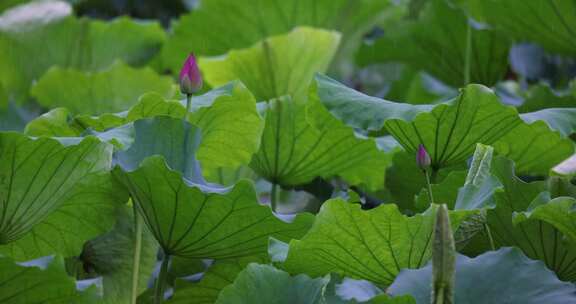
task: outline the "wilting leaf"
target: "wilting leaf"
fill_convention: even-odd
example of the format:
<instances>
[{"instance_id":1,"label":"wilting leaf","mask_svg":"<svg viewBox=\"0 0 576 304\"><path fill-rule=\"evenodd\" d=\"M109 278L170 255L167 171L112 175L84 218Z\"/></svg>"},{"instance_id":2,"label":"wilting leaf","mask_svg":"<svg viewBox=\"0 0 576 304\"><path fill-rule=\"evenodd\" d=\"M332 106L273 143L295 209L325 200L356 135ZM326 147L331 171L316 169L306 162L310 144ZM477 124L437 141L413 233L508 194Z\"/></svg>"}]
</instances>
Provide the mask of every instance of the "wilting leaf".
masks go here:
<instances>
[{"instance_id":1,"label":"wilting leaf","mask_svg":"<svg viewBox=\"0 0 576 304\"><path fill-rule=\"evenodd\" d=\"M502 185L498 179L490 173L493 151L493 147L478 144L476 148L466 180L463 187L459 189L456 203L454 206L455 209L465 209L469 210L487 208L495 208L494 193L497 191L502 191Z\"/></svg>"},{"instance_id":2,"label":"wilting leaf","mask_svg":"<svg viewBox=\"0 0 576 304\"><path fill-rule=\"evenodd\" d=\"M549 303L553 304L576 303L576 289L572 284L560 281L553 272L547 269L541 262L530 260L519 250L515 248L501 248L500 250L489 252L472 259L462 255L458 255L456 265L455 303L468 303L472 304L489 303L524 304L530 304ZM394 295L401 295L408 294L414 296L417 303L430 303L430 283L432 271L431 266L429 265L421 269L413 270L403 270L389 288L389 292Z\"/></svg>"}]
</instances>

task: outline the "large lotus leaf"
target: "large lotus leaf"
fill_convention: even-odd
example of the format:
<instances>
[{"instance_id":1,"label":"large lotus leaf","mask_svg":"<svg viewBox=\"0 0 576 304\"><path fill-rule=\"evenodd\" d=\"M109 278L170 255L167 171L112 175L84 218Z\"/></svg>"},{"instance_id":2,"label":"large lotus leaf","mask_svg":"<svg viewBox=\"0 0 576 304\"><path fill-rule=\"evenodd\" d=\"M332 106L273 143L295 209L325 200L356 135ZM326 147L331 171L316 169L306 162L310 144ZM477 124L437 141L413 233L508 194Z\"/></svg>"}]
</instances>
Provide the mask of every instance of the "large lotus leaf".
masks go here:
<instances>
[{"instance_id":1,"label":"large lotus leaf","mask_svg":"<svg viewBox=\"0 0 576 304\"><path fill-rule=\"evenodd\" d=\"M240 82L233 82L200 96L193 96L192 101L192 111L188 116L188 121L200 128L202 140L197 152L197 159L201 162L204 175L210 180L214 178L213 174L217 168L231 168L235 169L239 166L247 164L258 149L263 126L263 121L257 110L255 100L252 94ZM185 107L181 101L167 100L157 94L151 93L142 96L139 102L127 112L115 114L104 114L97 118L87 117L77 117L73 125L89 126L98 130L103 130L144 118L152 118L158 116L167 116L183 119L185 112Z\"/></svg>"},{"instance_id":2,"label":"large lotus leaf","mask_svg":"<svg viewBox=\"0 0 576 304\"><path fill-rule=\"evenodd\" d=\"M200 58L199 65L207 82L212 86L219 86L239 78L255 96L258 101L267 100L285 95L291 95L301 100L304 96L310 82L316 72L324 72L330 63L339 44L340 35L336 32L304 27L299 27L285 35L269 37L247 49L233 50L223 56L216 57Z\"/></svg>"},{"instance_id":3,"label":"large lotus leaf","mask_svg":"<svg viewBox=\"0 0 576 304\"><path fill-rule=\"evenodd\" d=\"M494 242L497 247L506 246L514 246L520 248L529 258L542 260L548 268L554 270L561 280L576 281L576 246L572 243L564 241L562 231L545 221L541 220L536 217L514 222L514 214L530 211L530 206L537 204L544 204L549 201L549 195L544 190L546 185L542 182L525 183L515 176L512 162L498 156L493 162L492 172L500 181L504 187L504 192L495 192L496 208L487 211L487 223L493 237Z\"/></svg>"},{"instance_id":4,"label":"large lotus leaf","mask_svg":"<svg viewBox=\"0 0 576 304\"><path fill-rule=\"evenodd\" d=\"M37 266L27 265L19 265L9 258L0 256L0 302L4 304L43 303L97 303L95 294L92 289L84 292L78 292L73 278L67 276L63 259L59 257L54 258L48 265L42 268Z\"/></svg>"},{"instance_id":5,"label":"large lotus leaf","mask_svg":"<svg viewBox=\"0 0 576 304\"><path fill-rule=\"evenodd\" d=\"M172 93L172 81L170 77L157 75L151 68L134 68L122 63L118 62L108 69L96 72L85 72L75 69L69 69L54 67L47 71L32 88L31 95L36 98L39 104L47 108L64 107L76 114L98 114L121 111L129 108L137 102L140 95L147 92L154 91L168 98Z\"/></svg>"},{"instance_id":6,"label":"large lotus leaf","mask_svg":"<svg viewBox=\"0 0 576 304\"><path fill-rule=\"evenodd\" d=\"M310 26L320 28L336 30L344 34L343 44L340 52L344 54L354 50L357 46L364 33L368 31L392 9L390 0L361 0L351 3L347 0L318 0L314 1L302 0L212 0L202 2L198 8L185 15L175 24L172 35L168 40L162 51L162 57L163 65L174 71L178 71L184 58L192 51L198 54L211 56L224 54L232 49L246 48L270 36L287 33L297 26ZM220 22L214 23L214 19ZM210 27L205 26L210 23Z\"/></svg>"},{"instance_id":7,"label":"large lotus leaf","mask_svg":"<svg viewBox=\"0 0 576 304\"><path fill-rule=\"evenodd\" d=\"M540 120L545 121L546 123L551 129L559 131L562 135L566 137L570 136L576 132L576 104L573 104L574 108L549 108L541 110L535 112L525 113L521 114L520 116L525 122L530 123Z\"/></svg>"},{"instance_id":8,"label":"large lotus leaf","mask_svg":"<svg viewBox=\"0 0 576 304\"><path fill-rule=\"evenodd\" d=\"M132 295L135 247L136 234L133 215L127 212L127 208L119 208L116 216L117 222L113 229L106 233L86 242L79 258L83 270L90 270L89 275L97 275L102 277L102 287L103 295L100 303L111 304L118 304L129 303ZM149 230L142 229L139 262L136 292L141 294L147 287L148 281L153 272L156 263L157 245Z\"/></svg>"},{"instance_id":9,"label":"large lotus leaf","mask_svg":"<svg viewBox=\"0 0 576 304\"><path fill-rule=\"evenodd\" d=\"M576 199L569 197L559 197L545 204L538 206L532 210L527 211L517 215L514 221L516 224L528 219L534 219L546 222L554 227L568 237L576 244Z\"/></svg>"},{"instance_id":10,"label":"large lotus leaf","mask_svg":"<svg viewBox=\"0 0 576 304\"><path fill-rule=\"evenodd\" d=\"M570 55L576 54L576 15L572 12L576 11L576 3L571 0L533 0L529 1L519 0L458 0L475 19L488 24L521 41L534 41L550 51Z\"/></svg>"},{"instance_id":11,"label":"large lotus leaf","mask_svg":"<svg viewBox=\"0 0 576 304\"><path fill-rule=\"evenodd\" d=\"M271 181L286 186L294 186L312 181L316 177L330 178L335 176L339 176L348 182L355 185L363 184L372 189L383 188L385 171L389 163L389 154L378 150L376 143L373 139L361 139L355 135L353 129L330 116L319 102L313 100L313 93L310 101L306 104L294 102L288 97L284 97L270 101L267 105L265 126L259 151L252 159L251 166L256 172Z\"/></svg>"},{"instance_id":12,"label":"large lotus leaf","mask_svg":"<svg viewBox=\"0 0 576 304\"><path fill-rule=\"evenodd\" d=\"M87 138L75 145L65 146L53 139L46 138L34 139L15 133L0 133L0 195L2 203L0 205L0 244L6 244L20 239L36 225L46 219L54 211L68 203L74 203L74 195L78 196L78 193L74 194L88 176L109 170L111 161L111 146L91 137ZM89 192L95 190L83 189ZM75 203L83 204L77 201Z\"/></svg>"},{"instance_id":13,"label":"large lotus leaf","mask_svg":"<svg viewBox=\"0 0 576 304\"><path fill-rule=\"evenodd\" d=\"M133 171L137 169L142 161L148 157L155 155L161 155L166 161L167 166L173 170L180 172L188 181L199 183L203 183L203 179L200 168L200 165L196 159L195 153L198 149L201 139L201 133L200 129L181 119L176 119L169 117L160 116L152 119L143 119L133 122L134 142L127 150L117 152L114 157L115 163L121 166L124 171Z\"/></svg>"},{"instance_id":14,"label":"large lotus leaf","mask_svg":"<svg viewBox=\"0 0 576 304\"><path fill-rule=\"evenodd\" d=\"M446 204L449 209L454 209L454 207L458 198L458 191L466 181L467 173L464 171L450 171L446 177L440 182L436 184L431 184L434 202L438 204ZM413 211L418 212L424 212L431 204L427 187L423 187L415 200L415 205Z\"/></svg>"},{"instance_id":15,"label":"large lotus leaf","mask_svg":"<svg viewBox=\"0 0 576 304\"><path fill-rule=\"evenodd\" d=\"M572 81L566 91L560 92L554 91L550 86L542 84L530 87L527 91L522 94L524 98L524 102L517 108L520 113L533 112L548 108L576 108L576 81Z\"/></svg>"},{"instance_id":16,"label":"large lotus leaf","mask_svg":"<svg viewBox=\"0 0 576 304\"><path fill-rule=\"evenodd\" d=\"M248 164L253 155L258 149L263 126L263 121L257 110L255 100L252 94L240 82L233 82L200 96L193 96L192 101L192 111L188 116L188 120L201 129L202 142L197 153L197 158L201 162L204 175L208 180L214 180L216 170L222 168L235 169L242 165ZM73 118L66 109L55 109L31 121L27 126L26 131L29 135L72 136L77 136L88 130L93 130L111 133L110 128L126 128L125 125L143 118L153 118L157 116L167 116L182 119L185 113L185 101L171 100L165 98L156 93L149 93L141 96L137 104L127 111L116 113L103 114L99 116L77 116ZM102 133L92 133L101 137ZM114 138L114 134L106 134L110 137ZM119 135L124 136L124 132L118 132Z\"/></svg>"},{"instance_id":17,"label":"large lotus leaf","mask_svg":"<svg viewBox=\"0 0 576 304\"><path fill-rule=\"evenodd\" d=\"M462 10L456 7L451 7L446 0L430 0L417 20L407 19L387 27L382 37L378 38L374 43L363 46L358 54L358 61L362 65L385 62L402 62L419 69L425 70L447 84L457 87L466 86L467 60L469 60L469 83L478 83L490 86L494 84L502 78L506 71L510 42L506 36L498 32L487 29L476 28L468 23L468 19ZM470 51L467 55L468 26L472 27L470 31Z\"/></svg>"},{"instance_id":18,"label":"large lotus leaf","mask_svg":"<svg viewBox=\"0 0 576 304\"><path fill-rule=\"evenodd\" d=\"M290 304L294 303L311 304L320 303L323 295L323 290L330 280L329 277L319 278L313 279L303 274L292 277L287 273L268 265L261 265L252 263L240 273L233 284L223 289L215 303L221 304L228 303L240 304L247 303L267 303Z\"/></svg>"},{"instance_id":19,"label":"large lotus leaf","mask_svg":"<svg viewBox=\"0 0 576 304\"><path fill-rule=\"evenodd\" d=\"M574 153L574 145L571 140L562 136L559 132L551 130L547 123L543 121L536 121L529 124L523 122L493 144L495 150L498 154L503 155L515 162L517 171L524 174L536 174L547 175L551 168L560 163Z\"/></svg>"},{"instance_id":20,"label":"large lotus leaf","mask_svg":"<svg viewBox=\"0 0 576 304\"><path fill-rule=\"evenodd\" d=\"M315 75L315 85L318 98L333 115L347 124L355 128L373 131L379 131L384 127L384 122L390 119L398 119L411 120L415 118L418 113L432 111L433 105L414 105L403 103L389 101L374 97L369 96L348 87L322 74Z\"/></svg>"},{"instance_id":21,"label":"large lotus leaf","mask_svg":"<svg viewBox=\"0 0 576 304\"><path fill-rule=\"evenodd\" d=\"M395 204L383 205L368 211L362 210L359 205L348 203L340 199L334 199L325 203L316 218L314 225L306 235L300 240L291 241L287 259L283 266L292 273L306 273L312 276L324 275L332 272L354 278L368 280L381 285L389 285L402 268L419 268L426 264L431 256L432 238L436 207L431 208L428 212L410 217L401 214ZM467 211L451 211L450 214L453 231L465 219L474 212Z\"/></svg>"},{"instance_id":22,"label":"large lotus leaf","mask_svg":"<svg viewBox=\"0 0 576 304\"><path fill-rule=\"evenodd\" d=\"M167 254L192 258L231 258L258 254L266 251L269 235L285 240L303 235L309 228L311 219L309 215L298 216L293 223L285 223L275 217L268 207L259 205L252 183L248 181L241 181L232 188L216 189L201 187L191 184L182 178L182 174L167 167L165 160L159 156L152 156L144 160L136 170L129 172L122 172L117 168L116 172L129 190L148 226L163 249Z\"/></svg>"},{"instance_id":23,"label":"large lotus leaf","mask_svg":"<svg viewBox=\"0 0 576 304\"><path fill-rule=\"evenodd\" d=\"M80 136L82 130L70 125L71 116L70 111L65 108L55 108L37 117L29 122L24 129L24 134L38 137L42 136L53 137L73 137Z\"/></svg>"},{"instance_id":24,"label":"large lotus leaf","mask_svg":"<svg viewBox=\"0 0 576 304\"><path fill-rule=\"evenodd\" d=\"M574 150L573 143L559 133L550 129L544 121L536 121L530 124L524 122L519 116L514 108L504 106L492 91L480 85L470 85L463 89L459 97L445 104L436 105L431 112L426 112L425 108L389 102L356 92L324 77L317 77L318 95L321 101L332 114L351 126L368 130L381 130L383 126L411 153L415 153L418 144L423 143L432 157L432 166L436 169L461 163L471 155L477 143L493 145L497 153L503 154L515 161L520 173L547 174L549 169L571 155ZM367 113L380 113L384 111L391 114L368 115Z\"/></svg>"},{"instance_id":25,"label":"large lotus leaf","mask_svg":"<svg viewBox=\"0 0 576 304\"><path fill-rule=\"evenodd\" d=\"M557 164L573 153L574 147L570 140L562 137L559 133L552 131L545 123L540 121L530 124L524 123L519 117L515 109L502 105L494 93L485 87L478 85L468 85L461 93L459 97L450 104L443 104L436 106L430 113L422 113L410 122L398 119L389 120L385 122L386 129L409 151L415 151L419 144L423 144L431 155L433 168L442 168L465 161L472 153L477 142L494 146L496 151L512 159L517 163L519 171L540 174L546 174L550 168Z\"/></svg>"},{"instance_id":26,"label":"large lotus leaf","mask_svg":"<svg viewBox=\"0 0 576 304\"><path fill-rule=\"evenodd\" d=\"M176 281L175 291L173 297L167 302L173 304L187 304L192 302L196 304L214 304L221 290L225 287L233 283L240 272L250 263L265 263L266 259L261 256L251 256L233 259L218 260L204 273L201 280L196 283L192 283L182 280Z\"/></svg>"},{"instance_id":27,"label":"large lotus leaf","mask_svg":"<svg viewBox=\"0 0 576 304\"><path fill-rule=\"evenodd\" d=\"M458 254L456 264L455 297L455 303L479 304L489 303L512 304L538 304L542 303L559 304L576 303L576 288L572 284L560 281L553 272L549 270L539 261L530 260L519 250L515 248L501 248L501 250L489 252L472 259ZM405 270L401 272L387 291L393 295L400 295L409 294L416 298L416 303L430 303L432 270L431 264L423 268L415 270Z\"/></svg>"},{"instance_id":28,"label":"large lotus leaf","mask_svg":"<svg viewBox=\"0 0 576 304\"><path fill-rule=\"evenodd\" d=\"M24 101L28 96L29 86L43 74L52 64L67 68L77 68L83 70L97 70L108 66L118 58L131 65L142 65L151 59L159 49L165 38L165 33L157 22L136 22L126 17L119 18L111 22L100 21L70 16L71 12L69 5L60 1L41 1L24 5L5 12L0 17L0 47L3 59L0 63L0 82L6 94L16 101Z\"/></svg>"},{"instance_id":29,"label":"large lotus leaf","mask_svg":"<svg viewBox=\"0 0 576 304\"><path fill-rule=\"evenodd\" d=\"M0 246L0 254L4 254L18 260L27 260L56 253L66 256L78 256L86 240L90 239L107 231L113 226L115 210L129 199L126 190L108 172L89 176L76 183L73 189L69 190L67 194L58 199L60 202L56 208L18 240Z\"/></svg>"}]
</instances>

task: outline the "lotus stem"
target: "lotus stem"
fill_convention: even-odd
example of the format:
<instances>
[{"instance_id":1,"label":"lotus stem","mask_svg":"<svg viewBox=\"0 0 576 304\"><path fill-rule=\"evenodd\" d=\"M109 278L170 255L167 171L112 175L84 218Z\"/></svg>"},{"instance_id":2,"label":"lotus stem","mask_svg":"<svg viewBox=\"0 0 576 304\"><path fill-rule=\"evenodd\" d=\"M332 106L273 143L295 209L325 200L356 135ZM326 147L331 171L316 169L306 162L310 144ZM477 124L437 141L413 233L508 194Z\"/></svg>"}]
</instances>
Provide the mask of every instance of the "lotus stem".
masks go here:
<instances>
[{"instance_id":1,"label":"lotus stem","mask_svg":"<svg viewBox=\"0 0 576 304\"><path fill-rule=\"evenodd\" d=\"M428 191L429 198L430 202L430 204L434 204L434 200L432 191L430 177L428 171L429 170L424 170L424 175L426 176L426 180Z\"/></svg>"},{"instance_id":2,"label":"lotus stem","mask_svg":"<svg viewBox=\"0 0 576 304\"><path fill-rule=\"evenodd\" d=\"M133 266L132 281L131 300L130 304L136 304L138 295L139 273L140 260L142 244L142 230L143 224L139 217L137 210L136 204L133 202L134 229L135 237L134 245Z\"/></svg>"},{"instance_id":3,"label":"lotus stem","mask_svg":"<svg viewBox=\"0 0 576 304\"><path fill-rule=\"evenodd\" d=\"M186 94L186 99L187 101L186 106L186 110L185 119L187 118L188 114L189 113L191 108L191 104L192 94Z\"/></svg>"},{"instance_id":4,"label":"lotus stem","mask_svg":"<svg viewBox=\"0 0 576 304\"><path fill-rule=\"evenodd\" d=\"M276 183L272 183L271 191L270 194L270 198L271 208L273 212L276 212L277 204L277 192L278 184Z\"/></svg>"},{"instance_id":5,"label":"lotus stem","mask_svg":"<svg viewBox=\"0 0 576 304\"><path fill-rule=\"evenodd\" d=\"M472 42L472 27L469 21L467 21L466 47L465 51L464 74L464 85L466 85L470 83L471 73L471 64Z\"/></svg>"},{"instance_id":6,"label":"lotus stem","mask_svg":"<svg viewBox=\"0 0 576 304\"><path fill-rule=\"evenodd\" d=\"M156 281L155 292L155 299L154 303L159 304L163 302L164 298L164 292L167 275L170 256L164 252L160 270L159 274Z\"/></svg>"}]
</instances>

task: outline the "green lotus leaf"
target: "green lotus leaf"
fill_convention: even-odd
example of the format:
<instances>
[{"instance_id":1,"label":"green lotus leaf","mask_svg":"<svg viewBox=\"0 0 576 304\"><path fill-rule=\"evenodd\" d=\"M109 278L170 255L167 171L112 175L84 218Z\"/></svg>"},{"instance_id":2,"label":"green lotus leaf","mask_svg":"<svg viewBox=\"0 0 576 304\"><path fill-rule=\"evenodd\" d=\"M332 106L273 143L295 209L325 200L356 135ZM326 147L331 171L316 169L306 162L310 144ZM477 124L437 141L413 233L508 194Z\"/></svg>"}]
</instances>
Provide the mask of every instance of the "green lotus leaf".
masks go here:
<instances>
[{"instance_id":1,"label":"green lotus leaf","mask_svg":"<svg viewBox=\"0 0 576 304\"><path fill-rule=\"evenodd\" d=\"M97 303L97 298L93 289L82 292L78 292L73 278L67 276L62 257L55 257L48 265L44 267L22 264L18 264L9 258L0 256L0 299L1 303L10 304L35 303Z\"/></svg>"},{"instance_id":2,"label":"green lotus leaf","mask_svg":"<svg viewBox=\"0 0 576 304\"><path fill-rule=\"evenodd\" d=\"M532 210L525 211L516 216L513 223L517 224L529 219L539 220L547 223L555 227L559 231L570 238L575 245L576 243L576 199L569 197L560 197L554 199L547 203L536 207Z\"/></svg>"},{"instance_id":3,"label":"green lotus leaf","mask_svg":"<svg viewBox=\"0 0 576 304\"><path fill-rule=\"evenodd\" d=\"M310 227L311 216L305 214L297 217L293 223L286 223L276 218L268 207L259 205L252 183L248 181L242 181L231 188L218 188L192 184L182 177L181 173L170 169L163 157L157 155L144 159L135 171L123 172L117 168L115 172L127 187L146 223L165 252L170 255L192 258L229 258L253 255L266 252L268 237L272 236L284 240L299 237Z\"/></svg>"},{"instance_id":4,"label":"green lotus leaf","mask_svg":"<svg viewBox=\"0 0 576 304\"><path fill-rule=\"evenodd\" d=\"M221 290L227 286L233 284L236 278L246 267L249 263L265 263L266 259L261 256L250 256L234 259L218 260L204 273L201 280L196 283L192 283L181 280L176 281L174 296L166 303L173 304L189 304L192 298L195 304L210 304L215 303Z\"/></svg>"},{"instance_id":5,"label":"green lotus leaf","mask_svg":"<svg viewBox=\"0 0 576 304\"><path fill-rule=\"evenodd\" d=\"M107 172L110 168L112 147L90 136L73 145L65 146L53 139L45 138L34 139L15 133L1 133L0 138L0 198L0 250L16 259L31 258L55 253L78 254L85 236L92 237L108 229L113 220L107 218L111 209L126 201L125 192L117 190L118 186Z\"/></svg>"},{"instance_id":6,"label":"green lotus leaf","mask_svg":"<svg viewBox=\"0 0 576 304\"><path fill-rule=\"evenodd\" d=\"M265 123L260 149L254 156L250 165L256 172L270 181L285 186L294 186L307 183L318 177L329 178L337 176L354 185L364 185L370 189L381 189L384 185L385 171L390 162L390 155L378 149L374 140L358 138L354 133L353 129L343 124L331 116L315 98L313 93L306 105L294 101L288 97L282 97L267 103Z\"/></svg>"},{"instance_id":7,"label":"green lotus leaf","mask_svg":"<svg viewBox=\"0 0 576 304\"><path fill-rule=\"evenodd\" d=\"M287 273L268 265L261 265L253 263L240 273L233 284L223 289L215 303L221 304L228 303L276 303L281 304L304 303L308 304L321 303L324 288L330 281L330 277L319 278L313 279L303 274L292 277Z\"/></svg>"},{"instance_id":8,"label":"green lotus leaf","mask_svg":"<svg viewBox=\"0 0 576 304\"><path fill-rule=\"evenodd\" d=\"M267 100L285 95L291 95L299 100L303 100L308 86L316 72L324 72L328 67L337 49L340 38L339 33L330 31L305 27L299 27L285 35L267 38L249 48L231 51L224 56L200 58L199 65L203 73L205 81L214 87L222 85L236 79L240 79L254 95L258 101Z\"/></svg>"},{"instance_id":9,"label":"green lotus leaf","mask_svg":"<svg viewBox=\"0 0 576 304\"><path fill-rule=\"evenodd\" d=\"M533 112L524 113L519 116L527 123L532 123L536 121L544 121L551 129L559 131L561 135L566 137L570 136L576 132L576 102L573 108L549 108Z\"/></svg>"},{"instance_id":10,"label":"green lotus leaf","mask_svg":"<svg viewBox=\"0 0 576 304\"><path fill-rule=\"evenodd\" d=\"M372 131L380 131L384 126L384 122L391 119L396 119L413 120L419 113L432 111L433 105L414 105L389 101L374 97L369 96L348 87L322 74L315 75L315 83L318 98L329 111L336 117L352 127Z\"/></svg>"},{"instance_id":11,"label":"green lotus leaf","mask_svg":"<svg viewBox=\"0 0 576 304\"><path fill-rule=\"evenodd\" d=\"M573 13L576 8L576 3L570 0L558 0L554 1L544 0L535 0L527 2L522 0L507 0L503 1L493 0L457 0L474 18L491 26L520 41L533 41L550 51L568 55L576 55L576 30L576 17Z\"/></svg>"},{"instance_id":12,"label":"green lotus leaf","mask_svg":"<svg viewBox=\"0 0 576 304\"><path fill-rule=\"evenodd\" d=\"M466 171L450 171L446 177L441 182L431 185L433 196L436 203L441 204L446 204L449 209L454 209L454 207L458 198L458 190L464 185L467 175ZM415 204L412 210L416 212L424 212L431 204L429 197L427 187L422 187L415 200Z\"/></svg>"},{"instance_id":13,"label":"green lotus leaf","mask_svg":"<svg viewBox=\"0 0 576 304\"><path fill-rule=\"evenodd\" d=\"M30 3L4 12L0 17L0 47L3 59L0 63L0 85L10 99L19 102L25 101L28 97L30 85L52 66L56 65L60 67L94 71L108 66L118 59L135 66L143 65L153 57L165 39L165 33L158 22L136 22L126 17L119 18L111 22L101 21L71 16L72 10L68 4L60 1L44 1ZM34 14L24 13L34 11Z\"/></svg>"},{"instance_id":14,"label":"green lotus leaf","mask_svg":"<svg viewBox=\"0 0 576 304\"><path fill-rule=\"evenodd\" d=\"M518 107L518 111L522 113L533 112L548 108L576 108L576 81L572 81L566 91L558 92L553 90L550 86L543 84L531 86L527 91L522 94L524 98L524 102Z\"/></svg>"},{"instance_id":15,"label":"green lotus leaf","mask_svg":"<svg viewBox=\"0 0 576 304\"><path fill-rule=\"evenodd\" d=\"M162 59L163 65L173 71L179 70L183 60L191 51L197 54L207 56L214 56L224 54L230 50L246 48L268 37L286 33L298 26L310 26L319 28L336 30L344 34L343 44L339 52L342 56L346 57L356 49L362 36L387 15L392 9L402 9L401 5L394 5L393 1L371 0L364 0L356 1L353 6L348 0L319 0L315 1L297 0L256 0L214 0L205 2L200 6L182 17L174 26L173 31L162 51ZM212 21L219 20L218 24ZM211 24L210 28L205 26Z\"/></svg>"},{"instance_id":16,"label":"green lotus leaf","mask_svg":"<svg viewBox=\"0 0 576 304\"><path fill-rule=\"evenodd\" d=\"M543 121L536 121L530 124L522 123L507 134L494 143L495 151L499 154L507 157L516 163L516 170L520 173L524 174L543 175L548 174L551 168L560 163L574 153L574 143L568 138L563 137L559 132L551 130L547 123Z\"/></svg>"},{"instance_id":17,"label":"green lotus leaf","mask_svg":"<svg viewBox=\"0 0 576 304\"><path fill-rule=\"evenodd\" d=\"M55 108L35 118L27 124L24 130L24 134L31 136L65 137L73 137L80 136L82 130L77 129L70 125L71 115L70 111L65 108Z\"/></svg>"},{"instance_id":18,"label":"green lotus leaf","mask_svg":"<svg viewBox=\"0 0 576 304\"><path fill-rule=\"evenodd\" d=\"M291 241L287 259L284 264L285 268L292 273L306 273L314 277L324 275L332 272L354 278L368 280L380 285L389 285L402 268L421 268L431 257L432 238L436 206L427 212L410 217L401 214L395 204L383 205L368 211L360 210L360 205L348 203L340 199L333 199L324 204L311 229L302 239ZM468 211L450 211L452 230L457 228L460 223L474 212Z\"/></svg>"},{"instance_id":19,"label":"green lotus leaf","mask_svg":"<svg viewBox=\"0 0 576 304\"><path fill-rule=\"evenodd\" d=\"M64 107L74 114L100 114L125 110L137 102L140 95L150 91L154 91L166 97L173 95L172 80L169 76L160 76L148 67L137 69L122 63L118 62L106 70L95 72L86 72L75 69L69 69L54 67L48 70L31 89L31 95L36 98L39 104L47 108Z\"/></svg>"},{"instance_id":20,"label":"green lotus leaf","mask_svg":"<svg viewBox=\"0 0 576 304\"><path fill-rule=\"evenodd\" d=\"M86 242L79 258L83 270L90 269L88 276L98 275L102 277L102 289L103 295L100 303L111 304L118 304L129 303L132 295L136 230L134 226L134 218L126 208L119 208L116 217L117 221L113 229L108 232ZM141 241L136 292L140 293L146 290L149 279L153 272L156 263L157 245L151 233L143 228Z\"/></svg>"},{"instance_id":21,"label":"green lotus leaf","mask_svg":"<svg viewBox=\"0 0 576 304\"><path fill-rule=\"evenodd\" d=\"M437 105L429 112L421 105L416 106L389 102L356 92L323 77L317 77L318 93L320 100L332 114L350 126L372 131L384 129L393 135L409 153L414 153L419 144L424 144L432 159L432 168L437 170L463 163L473 153L476 143L494 146L496 152L516 161L518 172L536 174L547 174L550 169L571 155L575 149L572 142L557 132L551 130L544 121L538 121L528 124L521 119L514 108L504 106L491 90L481 85L469 85L463 89L457 98L446 103ZM385 111L389 114L368 115L368 113L378 113ZM352 95L355 98L345 98Z\"/></svg>"},{"instance_id":22,"label":"green lotus leaf","mask_svg":"<svg viewBox=\"0 0 576 304\"><path fill-rule=\"evenodd\" d=\"M574 243L563 241L563 231L551 224L537 217L525 219L524 221L514 220L515 215L531 210L531 206L545 205L550 201L549 194L545 191L545 183L539 182L525 183L514 175L514 168L512 162L502 157L498 157L493 160L492 169L492 174L498 178L504 187L504 191L495 193L496 208L487 210L486 222L490 230L496 247L513 246L520 248L529 258L536 259L543 261L549 269L554 270L561 280L576 281L576 247ZM552 210L556 206L551 206ZM569 215L564 215L569 218Z\"/></svg>"},{"instance_id":23,"label":"green lotus leaf","mask_svg":"<svg viewBox=\"0 0 576 304\"><path fill-rule=\"evenodd\" d=\"M451 86L460 87L469 83L478 83L490 86L499 81L505 75L508 59L508 52L511 44L509 38L501 33L488 29L476 28L473 24L469 24L468 18L462 10L456 7L452 7L444 0L426 0L425 6L418 19L407 19L387 27L382 37L378 38L374 43L364 45L358 53L357 58L361 65L388 62L402 62L418 69L424 70ZM467 67L467 56L469 56L469 80L466 79ZM468 29L470 25L470 41L468 42ZM470 54L466 55L469 42Z\"/></svg>"},{"instance_id":24,"label":"green lotus leaf","mask_svg":"<svg viewBox=\"0 0 576 304\"><path fill-rule=\"evenodd\" d=\"M42 220L30 228L27 233L17 240L0 246L0 253L11 257L19 261L32 259L56 253L68 256L79 256L85 242L90 239L110 230L114 224L116 208L125 203L128 199L126 190L112 177L110 172L100 174L87 176L76 183L73 189L59 199L57 207ZM27 228L33 223L24 222Z\"/></svg>"},{"instance_id":25,"label":"green lotus leaf","mask_svg":"<svg viewBox=\"0 0 576 304\"><path fill-rule=\"evenodd\" d=\"M257 110L255 100L251 93L240 82L232 82L200 96L193 96L192 101L192 111L188 116L188 121L200 128L202 141L197 154L197 159L201 162L204 176L209 180L215 180L219 169L235 169L250 162L252 156L258 149L263 126L263 121ZM116 113L109 113L98 116L87 116L83 115L72 118L65 109L55 109L30 122L26 130L30 135L68 136L72 134L92 134L104 139L126 142L132 141L136 130L126 125L142 118L153 118L159 116L166 116L181 119L185 116L185 107L182 101L166 99L157 93L148 93L141 96L137 104L127 111ZM125 129L115 133L110 128ZM146 134L140 132L142 138L146 138ZM104 134L98 132L109 132Z\"/></svg>"},{"instance_id":26,"label":"green lotus leaf","mask_svg":"<svg viewBox=\"0 0 576 304\"><path fill-rule=\"evenodd\" d=\"M576 303L576 288L572 284L560 281L553 272L548 269L539 261L530 260L519 250L515 248L502 248L497 251L492 251L474 258L458 255L456 263L455 303L466 303L473 304L487 303L526 304L549 303L553 304ZM430 283L432 275L432 269L430 265L416 270L405 270L401 272L387 291L393 295L403 295L408 294L414 297L417 303L430 303Z\"/></svg>"}]
</instances>

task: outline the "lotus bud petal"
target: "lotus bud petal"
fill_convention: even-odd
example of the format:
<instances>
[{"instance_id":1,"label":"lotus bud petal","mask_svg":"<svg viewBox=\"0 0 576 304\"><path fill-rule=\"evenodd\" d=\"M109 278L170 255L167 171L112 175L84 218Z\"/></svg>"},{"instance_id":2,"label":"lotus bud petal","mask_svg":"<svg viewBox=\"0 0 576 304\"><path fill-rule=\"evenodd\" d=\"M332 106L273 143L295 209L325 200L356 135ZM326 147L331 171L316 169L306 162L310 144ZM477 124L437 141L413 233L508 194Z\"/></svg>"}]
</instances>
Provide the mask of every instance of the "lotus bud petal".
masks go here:
<instances>
[{"instance_id":1,"label":"lotus bud petal","mask_svg":"<svg viewBox=\"0 0 576 304\"><path fill-rule=\"evenodd\" d=\"M431 164L431 159L427 151L424 146L425 145L420 144L418 148L416 159L417 165L421 168L419 169L426 170Z\"/></svg>"},{"instance_id":2,"label":"lotus bud petal","mask_svg":"<svg viewBox=\"0 0 576 304\"><path fill-rule=\"evenodd\" d=\"M189 95L198 92L202 88L203 84L202 76L198 67L197 62L195 56L191 53L187 58L182 67L179 77L180 89L183 94Z\"/></svg>"}]
</instances>

